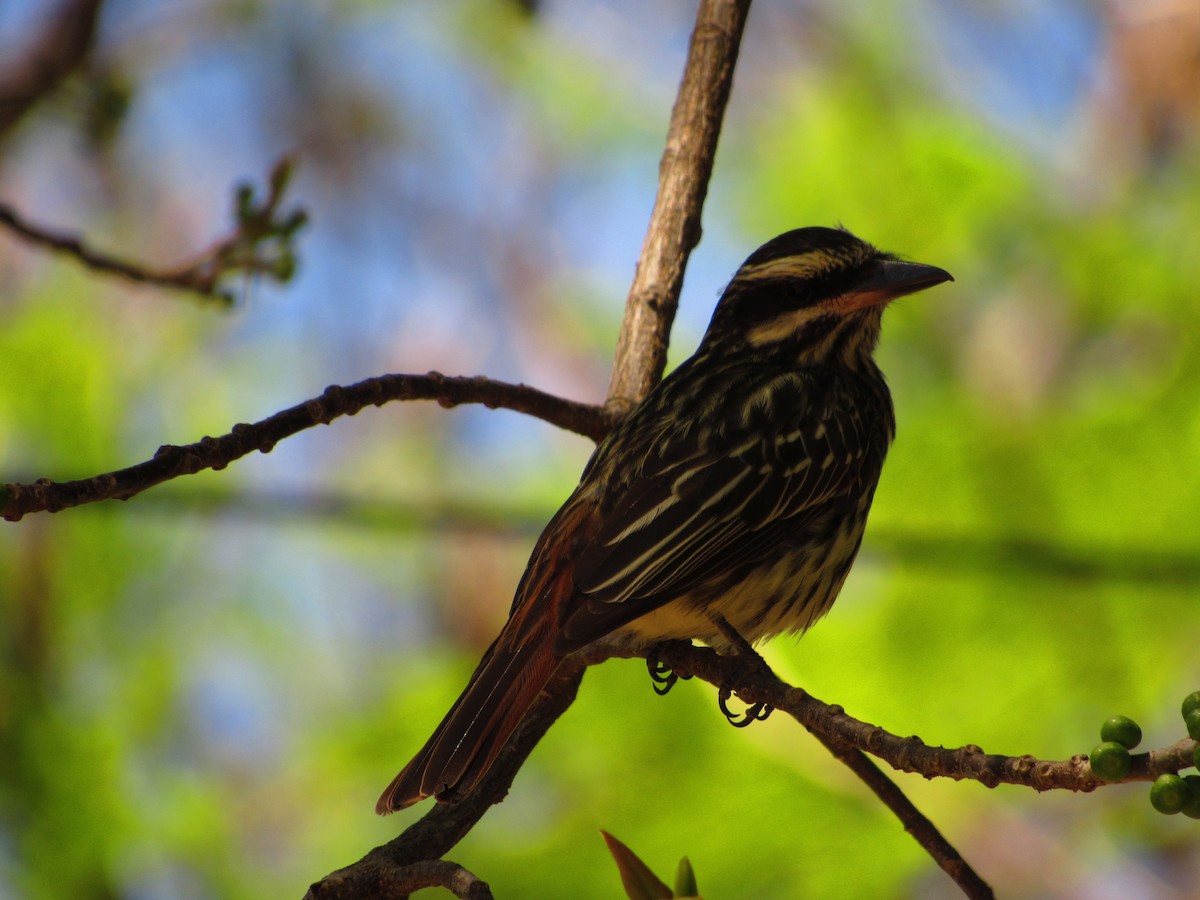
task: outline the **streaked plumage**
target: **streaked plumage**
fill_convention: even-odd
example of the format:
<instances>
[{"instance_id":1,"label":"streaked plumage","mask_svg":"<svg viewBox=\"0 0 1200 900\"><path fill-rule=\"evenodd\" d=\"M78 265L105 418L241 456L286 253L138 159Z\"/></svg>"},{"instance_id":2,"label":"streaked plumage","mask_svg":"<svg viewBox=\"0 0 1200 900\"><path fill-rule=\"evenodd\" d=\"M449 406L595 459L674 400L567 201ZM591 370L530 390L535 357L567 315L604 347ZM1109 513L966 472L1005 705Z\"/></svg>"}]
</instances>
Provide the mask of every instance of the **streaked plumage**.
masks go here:
<instances>
[{"instance_id":1,"label":"streaked plumage","mask_svg":"<svg viewBox=\"0 0 1200 900\"><path fill-rule=\"evenodd\" d=\"M464 796L476 785L564 656L597 641L620 641L644 648L664 639L700 639L722 648L727 643L711 617L718 612L749 642L807 628L832 605L857 552L895 423L890 394L873 358L883 307L892 299L951 279L942 269L897 261L842 230L806 227L774 238L749 257L726 288L698 351L658 385L598 446L573 493L540 536L517 590L509 619L463 693L424 748L383 793L376 810L384 814L432 795L445 802Z\"/></svg>"}]
</instances>

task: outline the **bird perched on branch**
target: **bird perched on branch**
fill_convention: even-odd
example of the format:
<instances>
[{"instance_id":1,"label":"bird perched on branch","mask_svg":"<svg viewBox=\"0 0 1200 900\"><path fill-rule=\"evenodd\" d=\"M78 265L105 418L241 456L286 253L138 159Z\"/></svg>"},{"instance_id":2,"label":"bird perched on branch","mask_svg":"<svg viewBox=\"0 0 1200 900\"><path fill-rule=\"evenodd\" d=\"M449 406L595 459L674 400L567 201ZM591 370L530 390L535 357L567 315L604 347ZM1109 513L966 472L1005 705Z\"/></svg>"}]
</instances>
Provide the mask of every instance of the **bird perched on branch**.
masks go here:
<instances>
[{"instance_id":1,"label":"bird perched on branch","mask_svg":"<svg viewBox=\"0 0 1200 900\"><path fill-rule=\"evenodd\" d=\"M598 445L575 490L540 535L517 590L508 621L430 740L384 792L376 806L380 814L404 808L429 796L448 803L472 792L565 656L597 642L619 642L646 651L666 639L700 639L720 649L730 646L728 626L748 642L806 629L831 608L855 558L895 424L891 395L872 355L879 337L882 312L891 300L953 279L941 268L897 260L841 229L803 228L776 237L751 254L725 289L697 352L667 377Z\"/></svg>"}]
</instances>

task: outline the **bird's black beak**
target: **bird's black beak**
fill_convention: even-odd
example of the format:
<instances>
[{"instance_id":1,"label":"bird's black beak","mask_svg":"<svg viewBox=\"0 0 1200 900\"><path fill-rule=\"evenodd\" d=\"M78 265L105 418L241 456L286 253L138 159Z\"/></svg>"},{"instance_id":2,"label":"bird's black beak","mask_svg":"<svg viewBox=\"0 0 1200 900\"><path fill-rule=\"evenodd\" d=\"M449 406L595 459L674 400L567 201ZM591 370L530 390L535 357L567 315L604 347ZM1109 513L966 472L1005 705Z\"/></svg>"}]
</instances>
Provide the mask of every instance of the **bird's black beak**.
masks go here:
<instances>
[{"instance_id":1,"label":"bird's black beak","mask_svg":"<svg viewBox=\"0 0 1200 900\"><path fill-rule=\"evenodd\" d=\"M839 297L836 302L841 309L846 311L884 304L898 297L920 291L954 279L949 272L934 266L916 263L885 259L878 262L874 270L862 281Z\"/></svg>"}]
</instances>

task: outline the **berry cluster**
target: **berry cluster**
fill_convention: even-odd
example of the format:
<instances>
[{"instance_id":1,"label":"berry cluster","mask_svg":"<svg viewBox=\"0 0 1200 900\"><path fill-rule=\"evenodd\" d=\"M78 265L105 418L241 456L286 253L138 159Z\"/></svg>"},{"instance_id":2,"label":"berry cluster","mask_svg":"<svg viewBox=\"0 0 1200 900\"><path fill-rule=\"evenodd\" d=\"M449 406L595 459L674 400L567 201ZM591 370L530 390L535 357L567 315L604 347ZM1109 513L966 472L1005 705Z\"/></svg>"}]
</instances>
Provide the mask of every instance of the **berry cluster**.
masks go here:
<instances>
[{"instance_id":1,"label":"berry cluster","mask_svg":"<svg viewBox=\"0 0 1200 900\"><path fill-rule=\"evenodd\" d=\"M1105 722L1101 729L1101 742L1091 753L1090 762L1093 773L1102 780L1111 782L1120 781L1128 775L1132 764L1130 752L1141 741L1142 733L1136 722L1124 716L1114 716ZM1200 774L1181 776L1175 773L1167 773L1159 776L1151 786L1150 802L1159 813L1170 815L1181 813L1191 818L1200 819ZM1194 740L1200 741L1200 690L1185 698L1182 705L1182 714L1188 735ZM1193 751L1193 764L1200 770L1200 744Z\"/></svg>"}]
</instances>

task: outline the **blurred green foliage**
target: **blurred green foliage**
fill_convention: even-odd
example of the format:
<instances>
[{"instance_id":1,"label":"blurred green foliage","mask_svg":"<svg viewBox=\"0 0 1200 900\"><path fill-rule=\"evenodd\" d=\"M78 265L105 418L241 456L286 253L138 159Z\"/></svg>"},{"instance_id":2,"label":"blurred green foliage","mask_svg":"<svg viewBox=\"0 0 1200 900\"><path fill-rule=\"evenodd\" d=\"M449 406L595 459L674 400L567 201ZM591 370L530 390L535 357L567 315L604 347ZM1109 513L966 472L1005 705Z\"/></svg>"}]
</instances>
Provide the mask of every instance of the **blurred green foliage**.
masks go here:
<instances>
[{"instance_id":1,"label":"blurred green foliage","mask_svg":"<svg viewBox=\"0 0 1200 900\"><path fill-rule=\"evenodd\" d=\"M1195 351L1200 198L1195 131L1171 154L1100 152L1115 136L1087 91L1068 113L1099 124L1065 133L1060 156L1022 142L922 69L920 18L840 18L829 8L794 33L752 27L746 41L802 52L804 62L746 47L705 224L745 253L764 238L795 225L842 223L881 246L951 270L958 282L890 310L880 357L895 394L899 427L859 564L833 614L802 640L776 639L765 653L780 675L866 720L934 743L1056 758L1089 750L1097 722L1119 711L1140 721L1150 748L1181 738L1177 700L1200 683L1200 518L1200 358ZM586 443L509 415L417 408L365 412L218 473L204 473L132 501L5 523L0 540L0 897L299 897L307 884L394 835L423 808L378 821L370 812L377 792L429 734L499 625L537 529L569 490L588 453ZM705 897L948 896L948 884L891 816L800 729L780 716L740 732L724 724L711 689L690 682L657 699L640 664L615 662L589 673L578 702L544 740L510 793L451 854L505 896L560 897L615 897L620 883L598 831L613 830L660 873L686 853L702 874ZM254 324L254 300L239 320L98 284L59 262L19 280L0 308L0 480L83 477L146 459L158 443L189 441L318 393L328 380L317 335L279 335ZM1086 896L1117 872L1138 896L1169 896L1200 878L1196 823L1151 814L1141 785L1065 797L895 777L1001 895ZM459 4L412 40L436 46L495 93L515 96L538 147L559 166L645 150L667 119L632 73L557 38L550 25L483 1ZM510 301L504 320L531 357L577 345L589 361L578 377L602 391L603 329L614 329L632 259L620 273L554 273L553 347L539 305ZM423 113L448 119L479 110L470 99ZM321 241L322 208L313 202L312 242ZM764 3L766 25L793 21Z\"/></svg>"}]
</instances>

